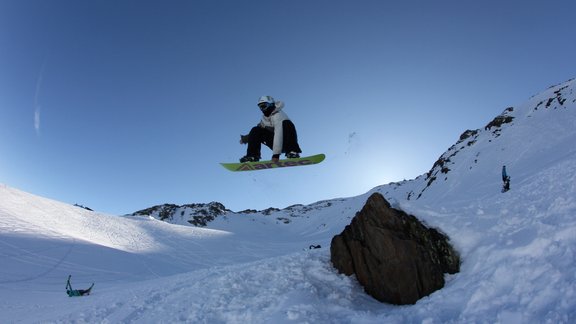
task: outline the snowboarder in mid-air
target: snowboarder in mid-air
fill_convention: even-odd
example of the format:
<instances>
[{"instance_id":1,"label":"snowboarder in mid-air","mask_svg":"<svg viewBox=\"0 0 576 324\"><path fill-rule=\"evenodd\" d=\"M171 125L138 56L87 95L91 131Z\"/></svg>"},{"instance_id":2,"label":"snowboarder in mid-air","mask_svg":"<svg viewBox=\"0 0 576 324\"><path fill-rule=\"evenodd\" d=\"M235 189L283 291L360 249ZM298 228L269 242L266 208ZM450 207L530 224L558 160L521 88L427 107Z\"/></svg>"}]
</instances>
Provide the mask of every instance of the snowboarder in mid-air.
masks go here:
<instances>
[{"instance_id":1,"label":"snowboarder in mid-air","mask_svg":"<svg viewBox=\"0 0 576 324\"><path fill-rule=\"evenodd\" d=\"M257 104L263 114L261 120L257 126L253 127L248 135L241 135L240 144L248 144L246 155L240 159L240 162L255 162L260 160L261 156L261 144L264 144L272 150L272 162L278 162L282 153L285 153L286 158L299 158L301 151L298 142L296 128L285 112L283 111L284 103L275 99L270 96L261 96Z\"/></svg>"},{"instance_id":2,"label":"snowboarder in mid-air","mask_svg":"<svg viewBox=\"0 0 576 324\"><path fill-rule=\"evenodd\" d=\"M506 166L504 165L502 169L502 173L503 187L502 192L506 192L506 191L510 190L510 176L507 175Z\"/></svg>"}]
</instances>

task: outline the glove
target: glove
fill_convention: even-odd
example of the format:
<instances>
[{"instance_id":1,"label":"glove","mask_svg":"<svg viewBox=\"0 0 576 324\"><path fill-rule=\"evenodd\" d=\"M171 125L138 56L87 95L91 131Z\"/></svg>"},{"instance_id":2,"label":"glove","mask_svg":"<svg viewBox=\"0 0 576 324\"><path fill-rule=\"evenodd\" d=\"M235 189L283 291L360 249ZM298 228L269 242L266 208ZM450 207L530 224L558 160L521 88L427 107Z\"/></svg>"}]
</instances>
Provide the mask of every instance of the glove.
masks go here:
<instances>
[{"instance_id":1,"label":"glove","mask_svg":"<svg viewBox=\"0 0 576 324\"><path fill-rule=\"evenodd\" d=\"M249 135L240 135L240 144L247 144L249 141Z\"/></svg>"}]
</instances>

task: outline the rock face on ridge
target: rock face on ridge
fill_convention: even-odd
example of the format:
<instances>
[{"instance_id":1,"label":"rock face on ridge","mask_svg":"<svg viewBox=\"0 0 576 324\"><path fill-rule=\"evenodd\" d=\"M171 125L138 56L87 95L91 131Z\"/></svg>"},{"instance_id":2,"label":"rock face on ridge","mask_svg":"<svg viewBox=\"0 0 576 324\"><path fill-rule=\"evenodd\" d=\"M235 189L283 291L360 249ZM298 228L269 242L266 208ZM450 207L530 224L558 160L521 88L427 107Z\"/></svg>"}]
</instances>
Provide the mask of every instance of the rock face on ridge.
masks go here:
<instances>
[{"instance_id":1,"label":"rock face on ridge","mask_svg":"<svg viewBox=\"0 0 576 324\"><path fill-rule=\"evenodd\" d=\"M289 224L295 219L300 218L308 218L310 213L329 207L340 199L320 201L309 205L294 205L281 209L271 207L261 211L249 209L237 212L228 209L223 204L218 202L185 204L185 205L168 204L158 205L141 210L124 216L131 217L150 217L173 224L185 225L199 227L206 227L212 222L219 218L229 219L229 217L253 215L260 216L271 219L278 223Z\"/></svg>"},{"instance_id":2,"label":"rock face on ridge","mask_svg":"<svg viewBox=\"0 0 576 324\"><path fill-rule=\"evenodd\" d=\"M167 204L154 206L131 214L128 216L150 216L160 220L178 224L188 224L200 227L204 227L219 216L229 212L222 203L212 202L207 204L189 204L181 206L173 204Z\"/></svg>"},{"instance_id":3,"label":"rock face on ridge","mask_svg":"<svg viewBox=\"0 0 576 324\"><path fill-rule=\"evenodd\" d=\"M421 298L428 295L444 286L444 273L455 273L459 271L460 261L459 255L448 242L448 237L436 230L425 227L413 216L392 208L380 193L374 193L368 199L365 205L343 232L332 239L331 248L331 261L340 272L349 275L354 274L367 293L379 301L394 304L413 304Z\"/></svg>"},{"instance_id":4,"label":"rock face on ridge","mask_svg":"<svg viewBox=\"0 0 576 324\"><path fill-rule=\"evenodd\" d=\"M533 133L522 142L516 142L518 150L524 149L523 156L538 146L533 143L541 137L539 132L547 128L550 115L566 114L566 121L571 120L567 112L576 109L576 80L572 79L552 87L533 96L527 101L518 106L505 108L503 112L488 123L482 128L467 130L460 136L459 140L440 156L429 171L423 175L418 184L406 193L408 200L429 197L433 191L444 183L454 186L456 179L455 174L462 174L463 168L475 171L492 164L494 172L494 178L499 177L499 171L504 163L500 164L500 160L504 157L503 151L513 149L502 147L517 130L528 127L534 129ZM559 134L570 134L573 126L568 123L561 123L545 131L555 131ZM561 130L567 127L566 131ZM550 120L556 122L554 118Z\"/></svg>"}]
</instances>

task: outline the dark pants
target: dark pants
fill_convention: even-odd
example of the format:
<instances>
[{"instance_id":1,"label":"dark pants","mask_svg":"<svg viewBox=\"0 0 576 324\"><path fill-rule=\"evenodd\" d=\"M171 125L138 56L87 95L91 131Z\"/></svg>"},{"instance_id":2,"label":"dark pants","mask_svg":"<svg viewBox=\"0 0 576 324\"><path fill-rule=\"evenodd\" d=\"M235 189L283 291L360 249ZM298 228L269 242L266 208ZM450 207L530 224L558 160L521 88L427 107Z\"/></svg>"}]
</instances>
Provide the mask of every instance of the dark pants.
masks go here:
<instances>
[{"instance_id":1,"label":"dark pants","mask_svg":"<svg viewBox=\"0 0 576 324\"><path fill-rule=\"evenodd\" d=\"M261 158L261 144L264 144L273 150L274 131L259 126L255 126L250 130L247 152L247 156L251 156ZM289 120L283 120L283 140L282 153L286 153L293 152L300 153L302 152L298 144L297 133L294 124Z\"/></svg>"},{"instance_id":2,"label":"dark pants","mask_svg":"<svg viewBox=\"0 0 576 324\"><path fill-rule=\"evenodd\" d=\"M504 183L503 187L505 191L511 190L510 189L510 177L506 176L504 179Z\"/></svg>"}]
</instances>

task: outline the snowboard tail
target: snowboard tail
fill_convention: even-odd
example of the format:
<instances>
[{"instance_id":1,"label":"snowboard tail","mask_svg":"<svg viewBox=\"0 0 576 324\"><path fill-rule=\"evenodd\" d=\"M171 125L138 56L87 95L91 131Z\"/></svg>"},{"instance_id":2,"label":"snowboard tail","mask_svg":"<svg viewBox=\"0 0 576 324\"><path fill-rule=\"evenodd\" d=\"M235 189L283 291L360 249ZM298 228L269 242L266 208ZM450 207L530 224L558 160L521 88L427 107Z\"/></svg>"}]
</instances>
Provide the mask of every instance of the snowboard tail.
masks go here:
<instances>
[{"instance_id":1,"label":"snowboard tail","mask_svg":"<svg viewBox=\"0 0 576 324\"><path fill-rule=\"evenodd\" d=\"M325 159L325 154L318 154L312 156L296 158L280 160L278 162L266 161L251 162L237 163L221 163L222 166L227 169L234 172L241 171L252 171L270 169L301 166L317 164L321 162Z\"/></svg>"}]
</instances>

